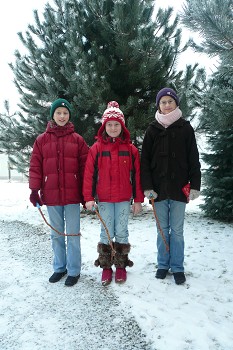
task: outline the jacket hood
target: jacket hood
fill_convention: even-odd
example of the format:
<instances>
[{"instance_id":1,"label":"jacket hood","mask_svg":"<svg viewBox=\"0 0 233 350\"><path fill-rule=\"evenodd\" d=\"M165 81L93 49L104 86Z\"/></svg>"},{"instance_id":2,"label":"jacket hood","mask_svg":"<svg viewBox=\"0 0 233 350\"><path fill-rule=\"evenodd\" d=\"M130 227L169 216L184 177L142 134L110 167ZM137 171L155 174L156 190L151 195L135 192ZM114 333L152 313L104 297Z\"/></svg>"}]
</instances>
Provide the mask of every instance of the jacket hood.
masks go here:
<instances>
[{"instance_id":1,"label":"jacket hood","mask_svg":"<svg viewBox=\"0 0 233 350\"><path fill-rule=\"evenodd\" d=\"M96 139L103 142L110 142L108 141L112 138L111 137L107 136L105 138L104 133L105 129L105 125L101 125L97 133ZM123 125L122 126L122 136L117 138L120 139L121 139L123 143L129 143L130 141L130 133L127 128Z\"/></svg>"}]
</instances>

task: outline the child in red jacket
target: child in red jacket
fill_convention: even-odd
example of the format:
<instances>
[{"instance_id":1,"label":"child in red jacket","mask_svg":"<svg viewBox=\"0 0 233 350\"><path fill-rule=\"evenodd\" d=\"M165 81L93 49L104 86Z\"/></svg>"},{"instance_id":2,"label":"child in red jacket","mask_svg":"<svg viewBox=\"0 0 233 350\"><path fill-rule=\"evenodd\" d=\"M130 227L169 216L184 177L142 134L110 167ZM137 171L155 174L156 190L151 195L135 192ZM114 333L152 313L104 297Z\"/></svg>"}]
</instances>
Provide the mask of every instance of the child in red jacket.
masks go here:
<instances>
[{"instance_id":1,"label":"child in red jacket","mask_svg":"<svg viewBox=\"0 0 233 350\"><path fill-rule=\"evenodd\" d=\"M144 195L141 188L140 179L140 164L139 153L136 147L130 142L130 134L125 125L124 116L117 102L110 101L102 117L102 125L99 130L97 136L97 141L90 149L85 168L83 190L84 198L87 209L92 210L96 206L95 202L98 202L98 210L109 232L111 240L110 243L103 224L101 224L100 242L98 244L97 249L99 256L94 265L103 267L102 278L102 284L106 285L110 283L112 279L112 264L116 266L115 282L126 282L126 266L132 266L133 262L128 259L128 254L130 250L130 245L128 241L128 221L130 210L130 206L133 199L132 209L134 214L141 212L141 204L144 200ZM114 247L115 254L112 258L112 247Z\"/></svg>"},{"instance_id":2,"label":"child in red jacket","mask_svg":"<svg viewBox=\"0 0 233 350\"><path fill-rule=\"evenodd\" d=\"M37 137L34 144L30 162L29 175L29 187L31 190L30 200L34 206L46 204L49 217L50 223L56 230L62 233L66 230L67 240L64 235L59 235L55 230L51 230L51 234L52 246L54 254L53 266L54 272L48 281L54 283L59 281L62 277L68 273L65 283L66 286L72 286L77 283L80 275L81 263L80 234L80 205L83 201L82 190L83 174L88 151L88 147L82 136L81 136L74 131L74 125L70 122L71 112L71 105L67 100L60 98L51 103L50 114L51 120L48 124L45 132Z\"/></svg>"}]
</instances>

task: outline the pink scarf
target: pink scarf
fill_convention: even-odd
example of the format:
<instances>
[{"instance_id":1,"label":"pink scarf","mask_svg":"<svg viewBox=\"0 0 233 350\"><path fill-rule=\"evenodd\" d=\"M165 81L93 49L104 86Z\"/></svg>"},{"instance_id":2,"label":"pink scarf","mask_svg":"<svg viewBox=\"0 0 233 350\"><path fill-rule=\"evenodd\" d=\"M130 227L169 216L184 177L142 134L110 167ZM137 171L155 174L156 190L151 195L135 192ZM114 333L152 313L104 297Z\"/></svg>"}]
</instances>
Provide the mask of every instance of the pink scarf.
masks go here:
<instances>
[{"instance_id":1,"label":"pink scarf","mask_svg":"<svg viewBox=\"0 0 233 350\"><path fill-rule=\"evenodd\" d=\"M182 113L178 106L176 109L169 113L165 115L166 114L162 114L157 111L155 115L155 119L164 127L166 128L172 124L180 118L182 117Z\"/></svg>"}]
</instances>

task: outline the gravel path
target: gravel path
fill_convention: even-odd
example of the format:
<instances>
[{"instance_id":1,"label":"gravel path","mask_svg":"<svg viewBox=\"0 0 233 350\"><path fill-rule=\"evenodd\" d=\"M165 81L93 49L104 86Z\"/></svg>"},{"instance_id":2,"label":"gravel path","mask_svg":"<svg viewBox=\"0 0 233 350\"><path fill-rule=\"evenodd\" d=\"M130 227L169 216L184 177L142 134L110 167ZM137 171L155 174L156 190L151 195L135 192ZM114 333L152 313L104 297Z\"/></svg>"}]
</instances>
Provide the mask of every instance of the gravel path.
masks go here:
<instances>
[{"instance_id":1,"label":"gravel path","mask_svg":"<svg viewBox=\"0 0 233 350\"><path fill-rule=\"evenodd\" d=\"M51 262L52 256L49 235L35 227L19 222L8 222L0 221L1 252L0 285L0 350L110 350L152 350L151 345L147 343L144 335L129 310L124 310L124 305L122 305L109 287L103 287L86 274L82 274L78 284L70 288L64 286L64 279L55 284L50 284L47 279L51 273Z\"/></svg>"}]
</instances>

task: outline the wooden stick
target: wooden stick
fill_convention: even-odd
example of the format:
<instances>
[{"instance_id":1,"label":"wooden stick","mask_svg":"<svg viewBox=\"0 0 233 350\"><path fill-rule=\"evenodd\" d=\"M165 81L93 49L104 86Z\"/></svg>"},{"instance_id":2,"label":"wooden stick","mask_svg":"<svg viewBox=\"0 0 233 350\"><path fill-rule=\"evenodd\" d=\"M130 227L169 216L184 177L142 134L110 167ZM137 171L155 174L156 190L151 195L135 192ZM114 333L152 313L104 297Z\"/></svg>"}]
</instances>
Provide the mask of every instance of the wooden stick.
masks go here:
<instances>
[{"instance_id":1,"label":"wooden stick","mask_svg":"<svg viewBox=\"0 0 233 350\"><path fill-rule=\"evenodd\" d=\"M151 200L152 205L154 214L157 224L158 228L164 242L166 249L167 253L169 251L169 247L166 241L166 239L163 231L160 224L155 208L154 202L154 198L149 199Z\"/></svg>"},{"instance_id":2,"label":"wooden stick","mask_svg":"<svg viewBox=\"0 0 233 350\"><path fill-rule=\"evenodd\" d=\"M81 233L75 234L68 234L62 233L57 230L51 225L49 224L44 215L38 203L36 205L42 217L47 225L56 232L60 235L65 236L81 236Z\"/></svg>"}]
</instances>

